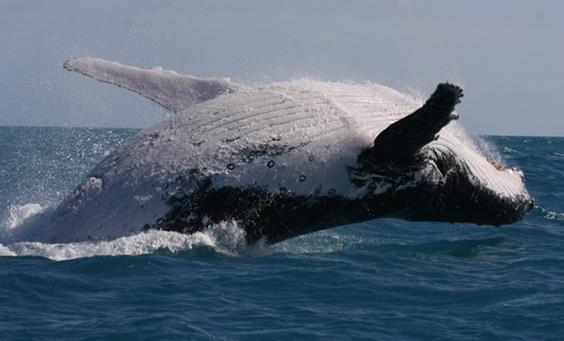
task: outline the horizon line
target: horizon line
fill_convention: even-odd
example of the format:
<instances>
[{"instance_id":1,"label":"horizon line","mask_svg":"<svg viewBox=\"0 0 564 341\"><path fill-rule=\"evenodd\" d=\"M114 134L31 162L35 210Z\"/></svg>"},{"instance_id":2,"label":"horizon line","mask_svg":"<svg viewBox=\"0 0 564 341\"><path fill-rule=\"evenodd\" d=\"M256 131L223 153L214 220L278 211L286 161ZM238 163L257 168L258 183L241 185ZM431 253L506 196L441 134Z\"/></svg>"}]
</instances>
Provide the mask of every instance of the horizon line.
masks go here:
<instances>
[{"instance_id":1,"label":"horizon line","mask_svg":"<svg viewBox=\"0 0 564 341\"><path fill-rule=\"evenodd\" d=\"M143 130L147 127L120 127L98 126L71 126L31 125L6 125L0 124L0 128L48 128L52 129L56 128L71 129L112 129L135 130ZM472 135L482 136L503 137L536 137L559 138L564 138L564 135L530 135L508 134L501 133L491 134L479 133L477 134L469 134Z\"/></svg>"}]
</instances>

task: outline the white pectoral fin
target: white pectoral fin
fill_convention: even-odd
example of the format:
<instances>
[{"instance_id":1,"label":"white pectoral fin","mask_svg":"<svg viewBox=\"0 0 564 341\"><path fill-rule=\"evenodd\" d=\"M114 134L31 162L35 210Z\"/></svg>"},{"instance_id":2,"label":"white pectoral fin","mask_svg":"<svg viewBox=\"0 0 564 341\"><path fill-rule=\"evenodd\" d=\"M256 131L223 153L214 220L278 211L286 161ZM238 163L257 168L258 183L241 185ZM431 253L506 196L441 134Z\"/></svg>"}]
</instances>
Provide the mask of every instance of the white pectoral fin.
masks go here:
<instances>
[{"instance_id":1,"label":"white pectoral fin","mask_svg":"<svg viewBox=\"0 0 564 341\"><path fill-rule=\"evenodd\" d=\"M97 58L83 57L67 60L63 65L65 69L81 73L99 81L119 86L137 93L151 100L176 113L181 113L191 106L198 103L215 98L221 94L233 91L237 88L226 78L199 78L182 74L156 67L152 69L143 69Z\"/></svg>"}]
</instances>

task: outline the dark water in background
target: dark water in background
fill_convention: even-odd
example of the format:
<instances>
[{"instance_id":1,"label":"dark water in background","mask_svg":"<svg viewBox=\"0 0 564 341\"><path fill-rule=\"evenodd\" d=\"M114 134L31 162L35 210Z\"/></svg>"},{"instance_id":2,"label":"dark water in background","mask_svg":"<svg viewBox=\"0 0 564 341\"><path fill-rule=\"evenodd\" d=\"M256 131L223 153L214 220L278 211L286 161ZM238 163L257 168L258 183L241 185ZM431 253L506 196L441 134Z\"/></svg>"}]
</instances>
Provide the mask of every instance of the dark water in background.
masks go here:
<instances>
[{"instance_id":1,"label":"dark water in background","mask_svg":"<svg viewBox=\"0 0 564 341\"><path fill-rule=\"evenodd\" d=\"M129 239L116 244L100 243L96 245L0 244L0 255L21 255L0 257L0 339L81 339L85 338L142 339L389 339L564 339L564 138L534 137L487 137L498 149L510 166L518 166L525 172L528 188L539 206L522 222L500 228L463 224L417 223L386 219L332 229L290 240L269 248L228 253L211 243L193 239L172 246L174 238L158 234L146 240ZM0 216L6 226L29 204L55 205L100 158L137 131L129 130L0 127ZM32 254L68 261L56 261L43 257L22 256Z\"/></svg>"}]
</instances>

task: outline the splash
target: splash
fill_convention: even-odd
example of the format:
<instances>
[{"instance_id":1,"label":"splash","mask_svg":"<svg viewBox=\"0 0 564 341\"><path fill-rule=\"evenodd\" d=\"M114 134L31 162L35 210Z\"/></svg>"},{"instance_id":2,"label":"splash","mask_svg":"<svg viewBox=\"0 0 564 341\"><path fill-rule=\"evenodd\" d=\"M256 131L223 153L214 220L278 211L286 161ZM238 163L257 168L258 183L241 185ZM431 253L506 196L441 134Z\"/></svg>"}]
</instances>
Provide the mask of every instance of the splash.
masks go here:
<instances>
[{"instance_id":1,"label":"splash","mask_svg":"<svg viewBox=\"0 0 564 341\"><path fill-rule=\"evenodd\" d=\"M562 213L551 211L546 211L545 218L552 220L563 221L564 221L564 213Z\"/></svg>"},{"instance_id":2,"label":"splash","mask_svg":"<svg viewBox=\"0 0 564 341\"><path fill-rule=\"evenodd\" d=\"M319 231L314 233L287 240L273 246L272 252L296 254L323 254L339 252L359 247L368 243L373 243L376 241L370 240L370 241L358 236L331 231Z\"/></svg>"},{"instance_id":3,"label":"splash","mask_svg":"<svg viewBox=\"0 0 564 341\"><path fill-rule=\"evenodd\" d=\"M17 256L17 254L8 248L1 244L0 245L0 257L3 256Z\"/></svg>"},{"instance_id":4,"label":"splash","mask_svg":"<svg viewBox=\"0 0 564 341\"><path fill-rule=\"evenodd\" d=\"M150 254L160 251L165 251L176 253L202 247L207 247L222 255L235 257L241 254L247 248L245 232L234 222L229 221L214 225L203 231L188 235L175 232L154 230L140 233L135 235L123 237L110 241L65 243L20 242L4 245L0 244L0 256L37 256L59 261L98 256L132 256Z\"/></svg>"},{"instance_id":5,"label":"splash","mask_svg":"<svg viewBox=\"0 0 564 341\"><path fill-rule=\"evenodd\" d=\"M564 213L548 210L542 207L538 206L537 206L540 210L543 215L544 218L549 220L560 221L564 221Z\"/></svg>"},{"instance_id":6,"label":"splash","mask_svg":"<svg viewBox=\"0 0 564 341\"><path fill-rule=\"evenodd\" d=\"M7 213L0 224L5 230L13 229L22 224L27 220L32 217L38 214L43 212L46 208L36 203L28 203L23 205L10 205L8 208Z\"/></svg>"},{"instance_id":7,"label":"splash","mask_svg":"<svg viewBox=\"0 0 564 341\"><path fill-rule=\"evenodd\" d=\"M505 168L505 162L496 146L492 143L481 137L476 135L472 135L467 132L462 125L457 122L452 122L448 127L448 131L459 140L463 142L466 145L475 150L480 154L486 158L490 164L497 168Z\"/></svg>"}]
</instances>

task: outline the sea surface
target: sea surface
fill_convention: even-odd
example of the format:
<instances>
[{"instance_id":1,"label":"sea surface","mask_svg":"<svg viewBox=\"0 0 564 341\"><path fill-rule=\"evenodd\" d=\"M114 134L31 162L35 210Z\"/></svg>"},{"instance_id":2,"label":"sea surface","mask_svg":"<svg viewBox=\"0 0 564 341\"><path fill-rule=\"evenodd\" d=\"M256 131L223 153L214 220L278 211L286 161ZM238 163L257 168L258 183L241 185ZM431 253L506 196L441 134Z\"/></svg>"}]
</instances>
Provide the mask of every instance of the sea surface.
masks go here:
<instances>
[{"instance_id":1,"label":"sea surface","mask_svg":"<svg viewBox=\"0 0 564 341\"><path fill-rule=\"evenodd\" d=\"M83 339L147 340L161 339L244 340L410 339L465 340L485 339L534 340L564 340L564 138L544 137L483 137L491 145L495 145L507 165L522 169L537 207L520 223L499 227L441 223L409 222L393 219L383 219L331 229L289 240L273 246L245 247L238 228L226 224L213 232L190 235L155 231L107 242L58 244L9 240L10 236L23 222L44 217L101 158L134 134L137 130L54 128L0 127L0 340Z\"/></svg>"}]
</instances>

